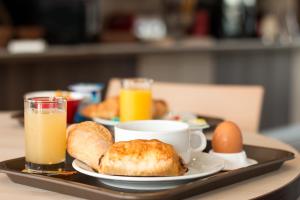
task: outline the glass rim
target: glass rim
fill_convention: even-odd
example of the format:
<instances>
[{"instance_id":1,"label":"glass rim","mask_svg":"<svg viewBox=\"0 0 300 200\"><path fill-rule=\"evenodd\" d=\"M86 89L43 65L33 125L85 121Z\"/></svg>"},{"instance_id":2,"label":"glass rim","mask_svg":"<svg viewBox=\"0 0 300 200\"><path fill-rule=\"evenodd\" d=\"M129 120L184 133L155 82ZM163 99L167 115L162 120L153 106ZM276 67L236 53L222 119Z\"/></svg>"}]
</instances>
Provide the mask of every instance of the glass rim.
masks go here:
<instances>
[{"instance_id":1,"label":"glass rim","mask_svg":"<svg viewBox=\"0 0 300 200\"><path fill-rule=\"evenodd\" d=\"M33 103L31 102L38 103L54 103L67 102L67 99L64 97L58 97L52 96L54 97L44 96L36 96L38 97L33 97L25 98L24 96L24 102ZM41 100L44 99L46 100Z\"/></svg>"}]
</instances>

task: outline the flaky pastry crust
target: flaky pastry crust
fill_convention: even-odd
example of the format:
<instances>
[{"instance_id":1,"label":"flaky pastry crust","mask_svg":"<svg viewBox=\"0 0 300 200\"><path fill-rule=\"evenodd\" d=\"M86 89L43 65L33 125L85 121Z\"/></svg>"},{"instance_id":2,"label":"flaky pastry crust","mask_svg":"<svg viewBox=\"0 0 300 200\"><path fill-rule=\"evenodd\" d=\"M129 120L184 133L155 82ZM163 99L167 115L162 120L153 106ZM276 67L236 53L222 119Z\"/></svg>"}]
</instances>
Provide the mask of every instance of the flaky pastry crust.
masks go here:
<instances>
[{"instance_id":1,"label":"flaky pastry crust","mask_svg":"<svg viewBox=\"0 0 300 200\"><path fill-rule=\"evenodd\" d=\"M100 173L112 175L133 176L177 176L182 175L188 170L183 164L180 157L177 154L172 145L167 144L157 140L131 140L133 141L118 142L112 145L108 150L100 161L99 172Z\"/></svg>"}]
</instances>

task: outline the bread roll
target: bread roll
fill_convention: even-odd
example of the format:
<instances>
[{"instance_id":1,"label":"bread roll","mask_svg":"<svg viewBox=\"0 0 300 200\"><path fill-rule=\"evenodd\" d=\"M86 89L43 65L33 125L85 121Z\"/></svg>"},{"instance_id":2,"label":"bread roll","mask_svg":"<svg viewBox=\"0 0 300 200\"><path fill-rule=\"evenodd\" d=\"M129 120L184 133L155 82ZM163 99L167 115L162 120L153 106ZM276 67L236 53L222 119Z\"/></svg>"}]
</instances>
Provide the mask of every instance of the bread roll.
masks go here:
<instances>
[{"instance_id":1,"label":"bread roll","mask_svg":"<svg viewBox=\"0 0 300 200\"><path fill-rule=\"evenodd\" d=\"M68 136L67 145L67 150L70 155L75 158L85 163L96 170L98 170L99 164L99 160L112 144L113 143L112 136L108 129L103 126L91 121L86 121L88 122L83 122L78 124L74 124L68 127L67 132Z\"/></svg>"},{"instance_id":2,"label":"bread roll","mask_svg":"<svg viewBox=\"0 0 300 200\"><path fill-rule=\"evenodd\" d=\"M186 172L187 168L183 164L180 157L177 154L173 147L170 145L157 140L131 140L133 141L119 142L112 145L100 161L99 173L111 175L136 176L177 176L182 175Z\"/></svg>"}]
</instances>

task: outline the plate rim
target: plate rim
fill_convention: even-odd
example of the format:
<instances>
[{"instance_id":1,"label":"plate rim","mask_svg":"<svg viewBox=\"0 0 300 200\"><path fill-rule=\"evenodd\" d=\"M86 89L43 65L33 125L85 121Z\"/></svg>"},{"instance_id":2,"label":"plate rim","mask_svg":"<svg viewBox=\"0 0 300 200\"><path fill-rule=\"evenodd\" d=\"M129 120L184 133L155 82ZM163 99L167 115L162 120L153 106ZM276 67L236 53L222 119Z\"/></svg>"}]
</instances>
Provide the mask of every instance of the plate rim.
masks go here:
<instances>
[{"instance_id":1,"label":"plate rim","mask_svg":"<svg viewBox=\"0 0 300 200\"><path fill-rule=\"evenodd\" d=\"M91 119L97 123L98 123L108 126L115 126L120 123L122 122L118 121L114 121L110 119L106 119L101 117L92 117ZM194 128L205 129L210 128L210 125L207 123L203 125L198 125L187 122L181 121L188 124L189 124L190 128ZM185 112L180 112L176 114L181 115L182 115L187 113L195 116L196 117L197 115L193 113ZM162 120L165 118L160 119Z\"/></svg>"},{"instance_id":2,"label":"plate rim","mask_svg":"<svg viewBox=\"0 0 300 200\"><path fill-rule=\"evenodd\" d=\"M223 160L213 155L211 155L205 152L200 152L218 161L220 163L216 164L219 168L216 167L215 169L208 172L202 173L193 174L178 176L158 177L140 177L126 176L122 176L108 175L95 172L86 170L77 165L77 162L90 168L90 167L81 161L77 159L74 159L72 163L72 167L77 171L83 174L97 178L101 179L117 181L121 181L142 182L156 182L177 181L181 181L195 179L207 176L213 174L214 174L224 169L225 163Z\"/></svg>"},{"instance_id":3,"label":"plate rim","mask_svg":"<svg viewBox=\"0 0 300 200\"><path fill-rule=\"evenodd\" d=\"M107 119L106 119L99 117L92 117L92 120L96 122L97 123L98 123L109 126L115 126L119 123L120 123L119 121L115 121Z\"/></svg>"}]
</instances>

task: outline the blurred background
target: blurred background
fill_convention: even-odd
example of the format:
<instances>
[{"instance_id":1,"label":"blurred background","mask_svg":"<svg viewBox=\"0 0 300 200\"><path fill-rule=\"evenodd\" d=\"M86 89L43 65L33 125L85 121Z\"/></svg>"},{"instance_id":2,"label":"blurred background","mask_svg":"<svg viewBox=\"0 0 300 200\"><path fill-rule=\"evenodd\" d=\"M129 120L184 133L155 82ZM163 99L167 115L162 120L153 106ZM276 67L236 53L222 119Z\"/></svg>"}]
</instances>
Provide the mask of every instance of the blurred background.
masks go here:
<instances>
[{"instance_id":1,"label":"blurred background","mask_svg":"<svg viewBox=\"0 0 300 200\"><path fill-rule=\"evenodd\" d=\"M300 17L299 0L274 1L270 0L153 0L149 1L125 0L0 0L0 110L23 110L22 96L27 92L37 90L66 90L68 85L79 82L106 83L113 77L127 77L142 76L161 81L185 83L225 84L264 85L265 93L260 129L267 130L300 122L300 52L299 27Z\"/></svg>"}]
</instances>

